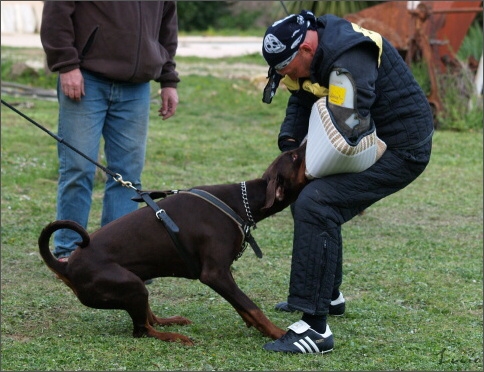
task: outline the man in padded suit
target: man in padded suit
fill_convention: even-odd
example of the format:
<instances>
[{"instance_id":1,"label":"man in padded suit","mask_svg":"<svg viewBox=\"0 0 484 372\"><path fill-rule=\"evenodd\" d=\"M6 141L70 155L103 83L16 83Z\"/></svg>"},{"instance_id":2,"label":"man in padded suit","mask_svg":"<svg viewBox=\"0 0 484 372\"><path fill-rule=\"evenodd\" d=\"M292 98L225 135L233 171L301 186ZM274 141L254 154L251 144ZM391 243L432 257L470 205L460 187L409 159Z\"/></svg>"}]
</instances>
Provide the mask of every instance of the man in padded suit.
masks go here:
<instances>
[{"instance_id":1,"label":"man in padded suit","mask_svg":"<svg viewBox=\"0 0 484 372\"><path fill-rule=\"evenodd\" d=\"M362 28L345 20L329 14L317 18L310 12L303 10L299 15L293 14L276 22L268 28L263 40L262 53L269 66L269 81L264 92L263 102L270 103L281 79L290 92L286 113L278 138L278 145L282 152L298 147L306 139L311 110L316 101L327 96L324 109L349 146L354 146L365 136L375 131L386 144L386 151L374 164L362 172L332 174L312 179L292 207L294 220L294 235L288 300L275 306L281 310L302 312L302 320L290 325L286 335L263 346L266 350L297 353L323 353L331 351L334 345L333 335L327 323L327 315L342 315L345 310L345 301L340 289L342 282L342 247L341 226L377 201L406 187L424 171L430 158L433 129L433 117L425 95L395 48L379 34ZM354 91L354 100L344 105L340 87L336 86L335 78Z\"/></svg>"}]
</instances>

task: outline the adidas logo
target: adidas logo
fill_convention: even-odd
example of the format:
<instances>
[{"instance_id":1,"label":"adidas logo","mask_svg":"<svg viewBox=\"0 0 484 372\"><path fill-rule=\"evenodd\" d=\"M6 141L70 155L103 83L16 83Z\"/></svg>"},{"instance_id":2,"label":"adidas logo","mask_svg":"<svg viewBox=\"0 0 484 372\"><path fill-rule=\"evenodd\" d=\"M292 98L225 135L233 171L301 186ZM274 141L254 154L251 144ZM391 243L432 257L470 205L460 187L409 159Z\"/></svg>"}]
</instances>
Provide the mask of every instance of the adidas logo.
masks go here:
<instances>
[{"instance_id":1,"label":"adidas logo","mask_svg":"<svg viewBox=\"0 0 484 372\"><path fill-rule=\"evenodd\" d=\"M313 340L308 336L305 337L293 343L294 347L295 346L303 353L312 353L314 352L319 353L320 351L319 349ZM315 342L319 342L323 341L324 343L324 339L320 339Z\"/></svg>"}]
</instances>

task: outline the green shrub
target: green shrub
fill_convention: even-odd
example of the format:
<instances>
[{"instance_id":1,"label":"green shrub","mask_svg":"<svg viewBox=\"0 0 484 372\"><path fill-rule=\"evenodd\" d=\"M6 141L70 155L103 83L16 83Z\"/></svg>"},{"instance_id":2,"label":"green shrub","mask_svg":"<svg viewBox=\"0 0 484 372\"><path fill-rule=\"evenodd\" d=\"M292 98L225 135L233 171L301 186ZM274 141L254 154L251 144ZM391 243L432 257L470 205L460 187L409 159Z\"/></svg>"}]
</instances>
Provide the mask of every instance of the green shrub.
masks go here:
<instances>
[{"instance_id":1,"label":"green shrub","mask_svg":"<svg viewBox=\"0 0 484 372\"><path fill-rule=\"evenodd\" d=\"M457 56L460 61L462 66L459 70L437 75L439 90L439 96L442 102L443 107L442 111L436 113L435 121L439 130L451 130L460 131L481 129L483 126L483 113L482 96L478 96L475 92L474 73L471 72L467 65L468 57L480 58L482 53L483 39L482 31L478 22L473 24L463 42ZM426 64L422 61L411 64L411 69L413 74L426 94L430 94L430 82Z\"/></svg>"},{"instance_id":2,"label":"green shrub","mask_svg":"<svg viewBox=\"0 0 484 372\"><path fill-rule=\"evenodd\" d=\"M467 61L471 56L477 60L480 58L483 52L483 38L482 23L477 21L472 24L468 31L467 35L464 39L460 48L457 54L457 56L460 60Z\"/></svg>"},{"instance_id":3,"label":"green shrub","mask_svg":"<svg viewBox=\"0 0 484 372\"><path fill-rule=\"evenodd\" d=\"M177 5L178 21L179 29L183 31L204 31L213 28L219 28L219 21L221 18L229 15L229 3L226 1L211 1L205 2L183 1L178 1Z\"/></svg>"}]
</instances>

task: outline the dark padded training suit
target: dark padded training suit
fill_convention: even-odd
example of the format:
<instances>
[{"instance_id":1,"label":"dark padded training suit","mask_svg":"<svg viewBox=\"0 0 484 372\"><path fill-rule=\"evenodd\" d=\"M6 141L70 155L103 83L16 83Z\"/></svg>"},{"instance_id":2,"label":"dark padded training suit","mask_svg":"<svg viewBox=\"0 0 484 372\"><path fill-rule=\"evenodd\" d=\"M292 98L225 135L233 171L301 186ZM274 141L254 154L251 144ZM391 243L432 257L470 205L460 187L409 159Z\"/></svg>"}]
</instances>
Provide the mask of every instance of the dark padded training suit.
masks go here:
<instances>
[{"instance_id":1,"label":"dark padded training suit","mask_svg":"<svg viewBox=\"0 0 484 372\"><path fill-rule=\"evenodd\" d=\"M293 254L288 301L290 307L311 315L327 315L331 299L337 298L342 280L342 248L341 225L377 201L403 188L413 181L422 173L429 162L433 129L432 113L425 95L397 51L383 38L379 47L365 31L347 21L332 15L325 15L317 19L317 28L319 43L311 68L310 84L318 83L322 87L328 87L330 73L334 67L346 68L351 74L357 87L357 110L363 117L370 113L378 135L387 145L387 149L379 161L365 171L358 173L333 175L313 180L306 186L293 206L294 224ZM282 151L297 147L307 134L310 113L313 103L320 98L314 90L304 88L291 90L291 94L279 136L279 146ZM288 142L286 138L294 138L297 142Z\"/></svg>"}]
</instances>

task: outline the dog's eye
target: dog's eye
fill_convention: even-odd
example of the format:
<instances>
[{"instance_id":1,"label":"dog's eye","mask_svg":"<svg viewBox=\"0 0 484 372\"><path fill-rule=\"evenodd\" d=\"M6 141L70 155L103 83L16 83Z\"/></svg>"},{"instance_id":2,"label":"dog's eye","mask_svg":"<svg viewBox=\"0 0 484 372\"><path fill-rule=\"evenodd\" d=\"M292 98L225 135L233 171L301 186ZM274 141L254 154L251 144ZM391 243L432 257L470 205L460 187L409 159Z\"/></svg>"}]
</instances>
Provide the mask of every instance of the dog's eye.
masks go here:
<instances>
[{"instance_id":1,"label":"dog's eye","mask_svg":"<svg viewBox=\"0 0 484 372\"><path fill-rule=\"evenodd\" d=\"M297 153L293 153L292 156L292 160L295 161L298 159L298 154Z\"/></svg>"}]
</instances>

